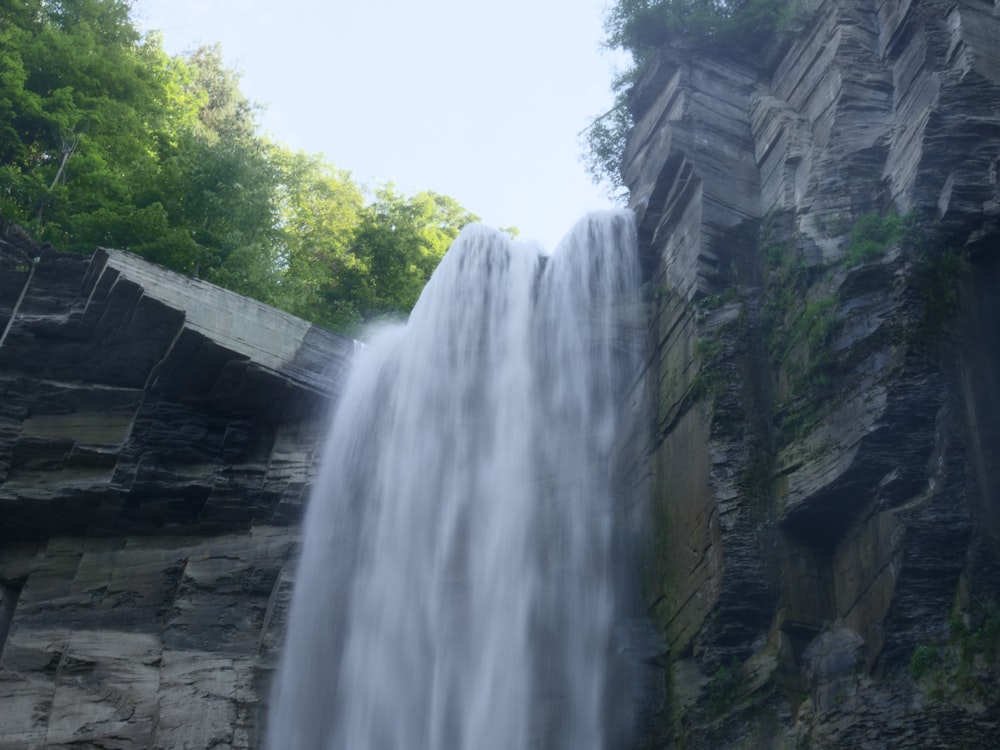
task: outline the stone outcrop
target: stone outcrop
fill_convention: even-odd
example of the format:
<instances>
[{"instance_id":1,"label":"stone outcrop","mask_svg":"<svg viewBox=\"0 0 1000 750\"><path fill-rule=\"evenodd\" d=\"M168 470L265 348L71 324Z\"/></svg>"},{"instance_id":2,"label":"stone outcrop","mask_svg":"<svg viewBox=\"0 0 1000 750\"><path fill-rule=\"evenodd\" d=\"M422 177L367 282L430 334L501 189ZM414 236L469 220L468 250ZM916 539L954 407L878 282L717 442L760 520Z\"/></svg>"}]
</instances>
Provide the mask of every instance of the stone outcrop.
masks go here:
<instances>
[{"instance_id":1,"label":"stone outcrop","mask_svg":"<svg viewBox=\"0 0 1000 750\"><path fill-rule=\"evenodd\" d=\"M258 748L267 688L281 639L298 541L297 523L314 473L329 411L356 343L201 281L181 277L120 251L100 250L89 259L36 246L9 224L0 230L0 718L0 748Z\"/></svg>"},{"instance_id":2,"label":"stone outcrop","mask_svg":"<svg viewBox=\"0 0 1000 750\"><path fill-rule=\"evenodd\" d=\"M635 125L626 154L625 176L638 219L650 304L649 358L630 441L640 459L624 474L623 494L651 497L650 506L633 521L644 535L643 606L663 636L663 653L649 665L654 686L645 710L642 746L700 748L984 747L994 745L1000 707L1000 487L992 469L998 449L1000 211L1000 10L991 2L807 0L757 60L684 39L660 49L631 94Z\"/></svg>"},{"instance_id":3,"label":"stone outcrop","mask_svg":"<svg viewBox=\"0 0 1000 750\"><path fill-rule=\"evenodd\" d=\"M649 296L648 361L625 406L630 425L616 460L624 520L639 545L640 606L657 631L637 746L649 748L845 748L992 747L1000 726L1000 480L993 468L1000 451L1000 41L1000 8L988 0L805 0L757 58L683 38L659 50L631 95L635 123L625 160ZM0 748L259 748L267 688L283 630L303 504L320 456L323 429L355 343L215 287L152 267L126 253L102 250L87 259L36 245L9 224L0 226Z\"/></svg>"}]
</instances>

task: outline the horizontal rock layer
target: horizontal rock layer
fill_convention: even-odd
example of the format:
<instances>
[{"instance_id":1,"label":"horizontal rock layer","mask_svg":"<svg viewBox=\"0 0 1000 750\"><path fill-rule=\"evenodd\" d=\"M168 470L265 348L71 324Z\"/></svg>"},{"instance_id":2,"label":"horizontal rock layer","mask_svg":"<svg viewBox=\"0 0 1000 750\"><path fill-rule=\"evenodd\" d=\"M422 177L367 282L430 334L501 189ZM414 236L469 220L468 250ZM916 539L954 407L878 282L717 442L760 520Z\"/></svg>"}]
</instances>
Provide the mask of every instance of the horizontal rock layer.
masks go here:
<instances>
[{"instance_id":1,"label":"horizontal rock layer","mask_svg":"<svg viewBox=\"0 0 1000 750\"><path fill-rule=\"evenodd\" d=\"M268 685L282 635L299 539L298 524L315 470L327 419L356 343L209 284L176 275L120 251L100 250L89 259L35 246L11 225L0 230L0 537L0 748L259 748Z\"/></svg>"}]
</instances>

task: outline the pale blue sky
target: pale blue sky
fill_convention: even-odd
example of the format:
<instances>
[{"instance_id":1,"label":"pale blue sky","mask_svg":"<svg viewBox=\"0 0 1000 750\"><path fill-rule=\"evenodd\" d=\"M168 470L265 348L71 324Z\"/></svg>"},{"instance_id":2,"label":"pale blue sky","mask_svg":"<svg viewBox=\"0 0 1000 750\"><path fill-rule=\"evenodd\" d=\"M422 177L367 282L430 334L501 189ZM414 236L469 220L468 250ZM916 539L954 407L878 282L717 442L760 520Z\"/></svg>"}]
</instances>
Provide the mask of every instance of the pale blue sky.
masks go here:
<instances>
[{"instance_id":1,"label":"pale blue sky","mask_svg":"<svg viewBox=\"0 0 1000 750\"><path fill-rule=\"evenodd\" d=\"M226 63L242 71L243 93L267 107L261 121L265 129L293 148L322 153L337 166L350 170L356 181L371 185L391 180L405 192L427 189L450 195L493 226L519 226L523 238L537 240L550 250L584 212L611 206L602 188L592 184L581 161L582 145L577 134L611 105L610 80L624 60L601 49L603 12L609 0L506 0L483 3L476 0L331 0L135 0L134 17L144 29L161 29L166 50L177 54L203 43L221 42Z\"/></svg>"}]
</instances>

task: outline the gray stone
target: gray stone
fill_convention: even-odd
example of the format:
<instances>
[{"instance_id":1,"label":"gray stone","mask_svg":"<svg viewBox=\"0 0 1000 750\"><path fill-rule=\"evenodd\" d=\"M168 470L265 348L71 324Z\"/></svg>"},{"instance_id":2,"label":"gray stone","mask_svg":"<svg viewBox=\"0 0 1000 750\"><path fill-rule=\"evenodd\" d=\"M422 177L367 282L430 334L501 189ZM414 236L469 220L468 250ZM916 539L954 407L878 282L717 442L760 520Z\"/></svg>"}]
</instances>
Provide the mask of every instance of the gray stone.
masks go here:
<instances>
[{"instance_id":1,"label":"gray stone","mask_svg":"<svg viewBox=\"0 0 1000 750\"><path fill-rule=\"evenodd\" d=\"M89 258L63 254L36 245L10 225L2 225L0 286L0 511L0 649L0 748L258 748L269 682L281 642L299 539L298 523L315 470L327 416L338 395L356 343L281 312L200 281L182 277L122 252L102 249Z\"/></svg>"},{"instance_id":2,"label":"gray stone","mask_svg":"<svg viewBox=\"0 0 1000 750\"><path fill-rule=\"evenodd\" d=\"M1000 355L991 343L999 336L1000 200L1000 18L990 3L812 1L801 4L760 58L734 62L730 50L685 38L660 48L630 97L636 124L626 152L624 175L637 213L646 279L658 293L650 305L650 343L639 412L623 442L634 452L622 459L621 494L650 497L645 516L631 509L645 610L666 639L662 683L688 676L645 717L643 747L711 748L991 746L1000 707L996 664L982 664L974 700L957 688L942 697L908 673L918 647L940 648L939 680L957 684L955 650L948 651L949 618L995 600L1000 589L1000 508L992 456L1000 449ZM858 257L850 235L860 217L910 214L914 228L870 257ZM716 675L742 675L720 701Z\"/></svg>"}]
</instances>

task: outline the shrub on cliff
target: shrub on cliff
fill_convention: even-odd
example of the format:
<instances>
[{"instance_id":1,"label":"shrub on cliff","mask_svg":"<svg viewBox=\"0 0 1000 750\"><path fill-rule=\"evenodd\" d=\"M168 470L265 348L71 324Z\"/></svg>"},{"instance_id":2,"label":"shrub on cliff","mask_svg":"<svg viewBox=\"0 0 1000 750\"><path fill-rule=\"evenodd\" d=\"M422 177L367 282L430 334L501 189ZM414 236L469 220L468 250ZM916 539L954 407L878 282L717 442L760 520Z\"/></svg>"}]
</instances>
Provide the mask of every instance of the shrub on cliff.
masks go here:
<instances>
[{"instance_id":1,"label":"shrub on cliff","mask_svg":"<svg viewBox=\"0 0 1000 750\"><path fill-rule=\"evenodd\" d=\"M679 38L695 39L708 44L722 46L738 54L757 53L774 33L791 4L789 0L619 0L610 10L605 20L608 46L630 51L639 66L648 56L650 51Z\"/></svg>"},{"instance_id":2,"label":"shrub on cliff","mask_svg":"<svg viewBox=\"0 0 1000 750\"><path fill-rule=\"evenodd\" d=\"M641 74L645 65L656 49L679 40L688 40L727 51L739 57L758 54L781 26L793 7L795 0L617 0L605 16L606 46L630 52L634 65L618 78L614 85L615 105L607 112L594 120L585 132L587 169L596 183L608 183L613 193L622 190L621 162L632 120L627 108L628 90Z\"/></svg>"}]
</instances>

